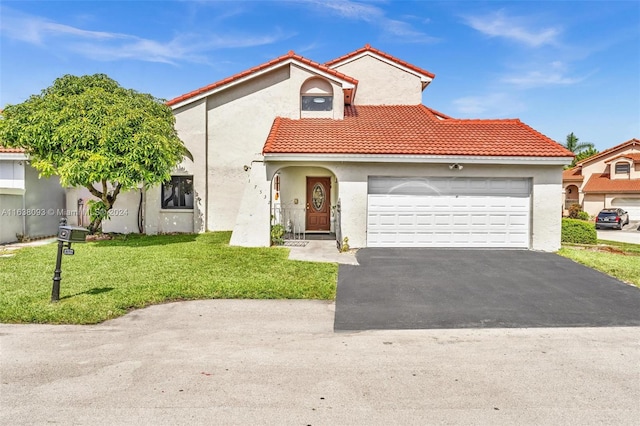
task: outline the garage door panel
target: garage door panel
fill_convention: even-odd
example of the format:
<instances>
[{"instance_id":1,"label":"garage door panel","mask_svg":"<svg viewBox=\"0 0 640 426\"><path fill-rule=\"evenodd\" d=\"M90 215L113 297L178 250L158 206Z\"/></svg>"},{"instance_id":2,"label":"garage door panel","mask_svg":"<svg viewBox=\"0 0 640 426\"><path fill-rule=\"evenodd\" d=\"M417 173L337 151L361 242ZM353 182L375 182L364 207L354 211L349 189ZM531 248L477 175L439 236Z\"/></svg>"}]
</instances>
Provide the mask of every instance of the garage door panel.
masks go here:
<instances>
[{"instance_id":1,"label":"garage door panel","mask_svg":"<svg viewBox=\"0 0 640 426\"><path fill-rule=\"evenodd\" d=\"M370 193L368 203L368 246L375 247L514 247L525 248L529 246L530 182L526 179L457 179L453 181L442 178L433 179L429 178L410 179L394 178L372 178L369 185L376 193ZM382 193L385 189L392 193Z\"/></svg>"},{"instance_id":2,"label":"garage door panel","mask_svg":"<svg viewBox=\"0 0 640 426\"><path fill-rule=\"evenodd\" d=\"M640 220L640 198L625 198L622 197L618 198L614 198L611 203L611 207L621 208L628 212L630 220Z\"/></svg>"}]
</instances>

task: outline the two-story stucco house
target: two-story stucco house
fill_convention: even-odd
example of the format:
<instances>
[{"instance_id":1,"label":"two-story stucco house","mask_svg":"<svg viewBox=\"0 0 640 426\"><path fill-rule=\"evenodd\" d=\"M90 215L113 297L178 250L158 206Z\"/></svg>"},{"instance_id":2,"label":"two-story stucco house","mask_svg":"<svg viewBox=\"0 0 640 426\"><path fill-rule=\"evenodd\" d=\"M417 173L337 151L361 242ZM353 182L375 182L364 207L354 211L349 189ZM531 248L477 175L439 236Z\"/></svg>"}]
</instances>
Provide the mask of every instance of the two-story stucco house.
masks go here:
<instances>
[{"instance_id":1,"label":"two-story stucco house","mask_svg":"<svg viewBox=\"0 0 640 426\"><path fill-rule=\"evenodd\" d=\"M562 204L562 168L574 158L571 152L518 120L462 120L453 118L422 105L422 94L435 77L432 73L367 45L322 65L292 52L166 102L174 109L177 131L194 158L183 162L170 183L130 196L129 205L139 206L140 226L148 233L182 231L233 230L231 245L264 246L270 245L270 225L279 221L290 234L328 233L339 229L351 247L509 247L556 251L560 244L560 223ZM114 218L108 226L112 229L124 218Z\"/></svg>"},{"instance_id":2,"label":"two-story stucco house","mask_svg":"<svg viewBox=\"0 0 640 426\"><path fill-rule=\"evenodd\" d=\"M65 215L65 190L60 186L58 177L45 178L39 178L39 173L29 165L28 158L22 149L16 148L8 148L0 146L0 244L18 241L18 236L33 238L56 235L58 230L58 215Z\"/></svg>"},{"instance_id":3,"label":"two-story stucco house","mask_svg":"<svg viewBox=\"0 0 640 426\"><path fill-rule=\"evenodd\" d=\"M618 207L628 211L631 220L640 220L640 139L632 139L586 159L580 162L574 167L563 172L563 185L565 196L565 209L574 204L580 204L586 212L595 217L602 208Z\"/></svg>"}]
</instances>

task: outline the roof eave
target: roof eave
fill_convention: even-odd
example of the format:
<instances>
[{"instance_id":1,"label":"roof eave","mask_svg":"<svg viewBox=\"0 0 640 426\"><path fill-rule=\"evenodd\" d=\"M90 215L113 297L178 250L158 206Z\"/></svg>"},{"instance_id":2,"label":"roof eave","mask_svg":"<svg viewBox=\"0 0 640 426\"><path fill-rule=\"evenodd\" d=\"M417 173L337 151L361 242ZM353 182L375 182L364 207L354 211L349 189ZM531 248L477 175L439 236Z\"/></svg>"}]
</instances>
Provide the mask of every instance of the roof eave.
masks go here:
<instances>
[{"instance_id":1,"label":"roof eave","mask_svg":"<svg viewBox=\"0 0 640 426\"><path fill-rule=\"evenodd\" d=\"M0 152L0 160L19 161L23 161L28 159L27 155L23 152Z\"/></svg>"},{"instance_id":2,"label":"roof eave","mask_svg":"<svg viewBox=\"0 0 640 426\"><path fill-rule=\"evenodd\" d=\"M264 153L265 161L307 161L311 162L324 161L363 162L394 163L449 163L453 162L467 164L536 165L543 165L562 166L572 163L573 157L537 157L503 156L446 155L417 155L395 154L353 154L305 153L272 153Z\"/></svg>"}]
</instances>

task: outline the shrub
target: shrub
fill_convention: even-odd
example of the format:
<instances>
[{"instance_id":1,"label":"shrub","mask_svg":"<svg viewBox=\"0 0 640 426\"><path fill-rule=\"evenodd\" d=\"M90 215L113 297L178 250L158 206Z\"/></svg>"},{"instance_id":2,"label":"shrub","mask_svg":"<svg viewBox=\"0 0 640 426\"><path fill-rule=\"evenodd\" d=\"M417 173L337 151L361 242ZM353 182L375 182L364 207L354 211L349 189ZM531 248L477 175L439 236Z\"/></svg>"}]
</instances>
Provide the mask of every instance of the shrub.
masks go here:
<instances>
[{"instance_id":1,"label":"shrub","mask_svg":"<svg viewBox=\"0 0 640 426\"><path fill-rule=\"evenodd\" d=\"M585 221L589 221L590 219L590 214L584 211L580 211L577 215L577 219Z\"/></svg>"},{"instance_id":2,"label":"shrub","mask_svg":"<svg viewBox=\"0 0 640 426\"><path fill-rule=\"evenodd\" d=\"M561 241L566 243L587 244L595 244L597 241L597 234L594 225L591 223L576 219L563 218L562 222Z\"/></svg>"},{"instance_id":3,"label":"shrub","mask_svg":"<svg viewBox=\"0 0 640 426\"><path fill-rule=\"evenodd\" d=\"M279 224L275 224L271 226L271 239L272 245L283 245L284 241L283 237L285 232L285 229L283 225Z\"/></svg>"},{"instance_id":4,"label":"shrub","mask_svg":"<svg viewBox=\"0 0 640 426\"><path fill-rule=\"evenodd\" d=\"M572 204L569 208L568 213L568 217L572 219L576 219L580 218L578 217L579 213L583 210L580 204Z\"/></svg>"}]
</instances>

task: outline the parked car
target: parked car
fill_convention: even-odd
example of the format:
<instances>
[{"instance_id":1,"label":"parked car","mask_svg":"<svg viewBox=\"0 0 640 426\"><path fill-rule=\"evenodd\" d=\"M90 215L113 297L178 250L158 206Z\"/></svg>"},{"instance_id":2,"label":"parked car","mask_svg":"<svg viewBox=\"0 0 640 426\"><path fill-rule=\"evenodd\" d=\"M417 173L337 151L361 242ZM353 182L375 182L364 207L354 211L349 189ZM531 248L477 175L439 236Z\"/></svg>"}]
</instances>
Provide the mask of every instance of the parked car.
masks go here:
<instances>
[{"instance_id":1,"label":"parked car","mask_svg":"<svg viewBox=\"0 0 640 426\"><path fill-rule=\"evenodd\" d=\"M629 216L627 212L622 209L618 208L608 208L600 211L596 218L595 227L596 229L605 228L622 229L624 225L629 224Z\"/></svg>"}]
</instances>

